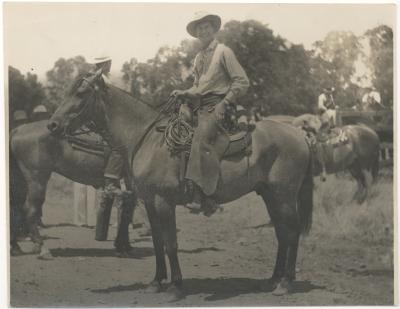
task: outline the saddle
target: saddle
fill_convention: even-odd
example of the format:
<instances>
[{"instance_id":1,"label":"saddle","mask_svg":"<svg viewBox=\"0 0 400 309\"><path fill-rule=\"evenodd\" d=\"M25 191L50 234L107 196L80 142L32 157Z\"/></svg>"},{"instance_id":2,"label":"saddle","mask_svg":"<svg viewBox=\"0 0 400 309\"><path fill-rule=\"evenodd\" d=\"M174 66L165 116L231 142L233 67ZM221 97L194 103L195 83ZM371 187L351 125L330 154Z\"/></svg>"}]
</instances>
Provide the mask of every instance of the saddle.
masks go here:
<instances>
[{"instance_id":1,"label":"saddle","mask_svg":"<svg viewBox=\"0 0 400 309\"><path fill-rule=\"evenodd\" d=\"M325 134L318 134L317 136L317 140L318 142L328 144L335 148L346 144L350 141L346 133L340 128L334 128L329 131L329 133Z\"/></svg>"},{"instance_id":2,"label":"saddle","mask_svg":"<svg viewBox=\"0 0 400 309\"><path fill-rule=\"evenodd\" d=\"M96 134L92 132L87 132L89 133L84 133L79 135L71 136L70 135L66 137L67 140L73 149L102 157L108 157L110 153L110 148L100 135Z\"/></svg>"},{"instance_id":3,"label":"saddle","mask_svg":"<svg viewBox=\"0 0 400 309\"><path fill-rule=\"evenodd\" d=\"M248 156L251 154L252 144L252 137L251 133L248 129L247 131L240 131L234 134L230 135L229 136L229 145L223 156L223 158L228 157L239 154L242 154Z\"/></svg>"},{"instance_id":4,"label":"saddle","mask_svg":"<svg viewBox=\"0 0 400 309\"><path fill-rule=\"evenodd\" d=\"M182 117L178 116L174 118L171 118L166 126L159 126L155 129L160 132L164 132L165 141L172 154L178 154L184 152L189 156L193 136L194 128L190 123L185 121ZM229 138L229 144L223 155L224 158L236 155L241 155L248 156L251 154L252 144L252 137L251 132L255 128L240 128L238 127L234 130L227 131Z\"/></svg>"}]
</instances>

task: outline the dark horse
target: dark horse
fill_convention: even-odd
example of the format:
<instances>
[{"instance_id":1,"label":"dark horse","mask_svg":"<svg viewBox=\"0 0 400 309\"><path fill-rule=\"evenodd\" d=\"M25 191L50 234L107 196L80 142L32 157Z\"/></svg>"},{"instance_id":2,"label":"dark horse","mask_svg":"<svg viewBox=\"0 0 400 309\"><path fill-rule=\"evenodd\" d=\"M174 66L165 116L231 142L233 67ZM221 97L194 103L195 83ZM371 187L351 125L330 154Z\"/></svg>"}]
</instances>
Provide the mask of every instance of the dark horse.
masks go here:
<instances>
[{"instance_id":1,"label":"dark horse","mask_svg":"<svg viewBox=\"0 0 400 309\"><path fill-rule=\"evenodd\" d=\"M357 182L358 187L354 195L353 199L360 203L364 202L368 195L372 184L377 181L379 169L379 157L380 143L379 138L375 131L366 125L361 124L357 125L346 125L333 130L341 130L348 141L336 145L332 147L325 146L326 142L324 143L317 142L317 147L320 147L322 154L314 156L314 175L320 175L322 172L322 161L323 159L327 174L333 174L342 171L349 171L353 177ZM323 124L320 117L310 114L305 114L297 117L281 115L267 117L267 119L273 120L285 123L305 130L311 132L317 136L317 140L324 135L328 138L328 145L330 140L335 140L329 138L329 127ZM369 174L373 180L370 179Z\"/></svg>"},{"instance_id":2,"label":"dark horse","mask_svg":"<svg viewBox=\"0 0 400 309\"><path fill-rule=\"evenodd\" d=\"M149 290L159 292L162 288L162 280L167 278L165 251L168 255L171 272L171 284L167 291L174 299L182 297L182 276L178 260L178 249L175 212L176 205L184 205L188 199L179 181L180 167L180 157L172 154L165 143L164 135L157 128L167 124L169 116L150 108L120 89L110 85L104 86L101 79L101 72L78 79L65 101L56 111L49 121L48 127L55 135L75 129L87 121L93 121L96 126L106 128L117 142L125 145L132 160L131 171L140 196L144 201L151 226L156 259L155 279L150 283ZM300 234L311 229L313 202L313 188L310 151L303 135L293 127L271 121L262 121L257 123L252 135L253 141L252 152L249 158L242 154L223 159L220 180L214 197L218 203L227 203L253 191L258 192L264 200L275 229L278 242L278 250L275 267L270 283L276 295L287 294L295 277L295 268Z\"/></svg>"},{"instance_id":3,"label":"dark horse","mask_svg":"<svg viewBox=\"0 0 400 309\"><path fill-rule=\"evenodd\" d=\"M34 244L34 253L40 253L39 258L51 258L50 252L43 245L43 241L38 229L38 221L41 216L42 206L45 200L47 184L52 172L55 172L77 182L98 188L103 186L103 177L105 162L104 157L75 149L66 138L60 139L53 136L47 128L47 119L19 126L10 133L10 197L11 225L10 241L11 245L11 254L16 255L22 253L17 243L17 235L18 226L25 225ZM116 240L114 244L117 252L124 254L130 250L128 230L129 222L128 218L133 206L126 202L119 215L119 227Z\"/></svg>"}]
</instances>

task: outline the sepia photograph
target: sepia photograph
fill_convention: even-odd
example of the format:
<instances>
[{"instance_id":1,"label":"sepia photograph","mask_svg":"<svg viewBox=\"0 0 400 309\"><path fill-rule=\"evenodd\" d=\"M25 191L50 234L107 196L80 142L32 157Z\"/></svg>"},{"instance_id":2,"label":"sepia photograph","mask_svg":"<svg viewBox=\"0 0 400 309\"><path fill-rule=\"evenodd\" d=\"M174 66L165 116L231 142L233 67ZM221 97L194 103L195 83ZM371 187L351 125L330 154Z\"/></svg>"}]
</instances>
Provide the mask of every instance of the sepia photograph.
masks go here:
<instances>
[{"instance_id":1,"label":"sepia photograph","mask_svg":"<svg viewBox=\"0 0 400 309\"><path fill-rule=\"evenodd\" d=\"M396 13L396 3L252 3L221 3L3 2L4 95L6 124L7 208L8 306L36 308L77 307L210 307L325 306L394 306L397 301L397 233L394 144Z\"/></svg>"}]
</instances>

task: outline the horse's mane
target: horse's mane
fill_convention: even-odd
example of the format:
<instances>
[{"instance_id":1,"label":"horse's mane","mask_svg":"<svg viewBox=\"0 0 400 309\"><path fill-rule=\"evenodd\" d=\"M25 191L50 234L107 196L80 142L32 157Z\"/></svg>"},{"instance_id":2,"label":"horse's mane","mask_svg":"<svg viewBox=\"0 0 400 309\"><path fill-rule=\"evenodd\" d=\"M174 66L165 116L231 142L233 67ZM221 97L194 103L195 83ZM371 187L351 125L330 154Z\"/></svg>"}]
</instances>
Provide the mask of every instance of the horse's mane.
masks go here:
<instances>
[{"instance_id":1,"label":"horse's mane","mask_svg":"<svg viewBox=\"0 0 400 309\"><path fill-rule=\"evenodd\" d=\"M123 89L111 84L106 84L106 87L112 89L122 95L126 101L128 101L142 104L147 106L154 110L157 110L157 108L163 105L155 106L145 101L144 100L134 96L129 92ZM90 72L84 72L79 74L74 80L66 92L66 95L70 96L71 95L75 94L81 83L83 79L95 73L88 71Z\"/></svg>"},{"instance_id":2,"label":"horse's mane","mask_svg":"<svg viewBox=\"0 0 400 309\"><path fill-rule=\"evenodd\" d=\"M69 87L66 92L66 95L70 96L74 94L76 94L75 93L79 87L83 79L89 75L91 73L89 72L82 72L84 73L80 73L74 80Z\"/></svg>"}]
</instances>

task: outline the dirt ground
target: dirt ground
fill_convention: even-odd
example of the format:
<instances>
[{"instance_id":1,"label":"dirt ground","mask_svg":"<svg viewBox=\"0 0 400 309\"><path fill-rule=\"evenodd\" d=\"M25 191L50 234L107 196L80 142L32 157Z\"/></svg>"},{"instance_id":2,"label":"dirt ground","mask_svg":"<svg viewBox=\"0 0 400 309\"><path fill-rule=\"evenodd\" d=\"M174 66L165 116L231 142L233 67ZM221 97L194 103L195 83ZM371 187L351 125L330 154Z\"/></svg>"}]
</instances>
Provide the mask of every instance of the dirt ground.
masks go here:
<instances>
[{"instance_id":1,"label":"dirt ground","mask_svg":"<svg viewBox=\"0 0 400 309\"><path fill-rule=\"evenodd\" d=\"M261 199L253 194L225 206L224 211L209 218L191 214L182 207L177 207L177 219L180 263L183 274L185 298L176 302L170 302L167 293L150 294L145 291L146 284L154 278L155 264L151 237L140 235L141 229L130 229L130 235L135 251L133 258L119 258L114 256L113 241L116 227L110 226L109 241L100 242L94 241L94 228L72 226L72 196L68 190L60 191L61 186L54 183L60 179L56 176L52 180L44 210L44 222L51 227L40 230L53 255L54 260L44 261L31 254L10 258L10 289L11 305L17 307L46 307L89 306L93 307L194 306L238 306L353 305L393 305L394 285L392 244L382 242L367 245L349 237L324 239L318 231L301 240L297 268L297 279L292 293L281 298L259 288L272 273L277 247L273 229L266 224L269 219ZM31 242L23 241L20 246L27 252L31 247Z\"/></svg>"}]
</instances>

